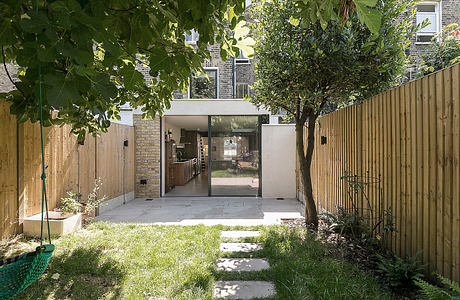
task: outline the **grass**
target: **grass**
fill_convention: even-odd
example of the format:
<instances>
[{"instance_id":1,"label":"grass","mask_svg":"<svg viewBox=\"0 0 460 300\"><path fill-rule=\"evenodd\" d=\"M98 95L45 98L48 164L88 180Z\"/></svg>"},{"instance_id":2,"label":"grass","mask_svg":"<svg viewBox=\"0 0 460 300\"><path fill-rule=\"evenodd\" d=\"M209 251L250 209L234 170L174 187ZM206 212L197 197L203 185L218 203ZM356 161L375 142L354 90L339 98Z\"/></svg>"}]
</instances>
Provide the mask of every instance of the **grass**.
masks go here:
<instances>
[{"instance_id":1,"label":"grass","mask_svg":"<svg viewBox=\"0 0 460 300\"><path fill-rule=\"evenodd\" d=\"M258 169L253 167L242 167L237 173L234 169L218 170L213 170L210 175L214 178L218 178L237 177L257 177L258 175Z\"/></svg>"},{"instance_id":2,"label":"grass","mask_svg":"<svg viewBox=\"0 0 460 300\"><path fill-rule=\"evenodd\" d=\"M40 279L16 298L19 299L212 299L213 281L218 280L269 280L275 283L277 291L276 299L391 299L391 294L377 283L375 279L352 265L334 256L327 247L314 240L312 235L301 229L292 231L282 226L257 227L251 228L263 231L261 236L244 240L262 242L265 249L251 254L252 257L265 257L270 261L271 269L258 272L229 273L217 271L215 267L215 260L219 257L249 257L245 254L225 255L219 252L220 231L230 227L218 226L209 227L201 226L163 226L101 223L95 223L80 232L63 236L55 241L56 249L48 270ZM33 248L36 241L22 240L9 247L8 254L0 248L0 254L13 255L15 249Z\"/></svg>"}]
</instances>

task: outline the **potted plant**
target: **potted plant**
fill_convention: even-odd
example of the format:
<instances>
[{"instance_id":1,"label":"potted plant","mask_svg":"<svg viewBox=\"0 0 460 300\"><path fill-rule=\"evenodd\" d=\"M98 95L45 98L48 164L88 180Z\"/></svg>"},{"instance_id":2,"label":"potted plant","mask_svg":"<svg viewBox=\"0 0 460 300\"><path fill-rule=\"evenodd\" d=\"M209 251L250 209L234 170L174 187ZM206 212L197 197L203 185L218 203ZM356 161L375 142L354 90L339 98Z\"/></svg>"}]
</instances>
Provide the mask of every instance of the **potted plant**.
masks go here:
<instances>
[{"instance_id":1,"label":"potted plant","mask_svg":"<svg viewBox=\"0 0 460 300\"><path fill-rule=\"evenodd\" d=\"M86 199L82 199L82 195L68 191L67 193L68 197L61 198L61 205L60 210L62 214L69 213L77 214L80 213L82 214L82 219L83 223L87 222L95 217L95 211L99 204L106 200L107 197L105 195L98 199L98 194L99 190L102 185L102 180L99 178L95 180L94 187L91 193L89 193Z\"/></svg>"}]
</instances>

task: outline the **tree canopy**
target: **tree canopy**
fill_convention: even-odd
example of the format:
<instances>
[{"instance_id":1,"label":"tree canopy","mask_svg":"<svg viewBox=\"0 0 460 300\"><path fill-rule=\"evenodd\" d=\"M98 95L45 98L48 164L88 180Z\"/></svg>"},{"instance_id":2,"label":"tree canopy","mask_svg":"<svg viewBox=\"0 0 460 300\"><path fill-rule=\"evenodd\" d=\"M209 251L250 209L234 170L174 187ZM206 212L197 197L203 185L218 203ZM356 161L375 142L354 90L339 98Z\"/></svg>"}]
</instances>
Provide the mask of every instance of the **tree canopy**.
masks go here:
<instances>
[{"instance_id":1,"label":"tree canopy","mask_svg":"<svg viewBox=\"0 0 460 300\"><path fill-rule=\"evenodd\" d=\"M297 9L295 0L274 0L254 7L254 16L259 22L253 24L253 35L255 39L256 73L256 83L254 87L254 95L251 100L255 105L267 108L275 113L283 111L296 122L297 147L306 203L306 218L308 222L316 223L316 209L313 198L310 174L310 167L314 144L314 131L316 120L329 103L345 104L363 99L389 88L400 81L400 75L404 72L406 59L405 49L409 44L409 38L416 31L417 26L412 25L412 14L405 14L414 3L410 0L380 0L377 6L382 15L382 22L377 33L373 33L359 21L356 14L351 16L343 27L340 21L331 21L326 28L319 21L305 26L294 26L291 16ZM304 152L303 129L305 124L308 124L308 142Z\"/></svg>"},{"instance_id":2,"label":"tree canopy","mask_svg":"<svg viewBox=\"0 0 460 300\"><path fill-rule=\"evenodd\" d=\"M82 140L86 132L95 134L100 130L106 130L112 117L117 119L120 106L129 102L132 107L142 107L145 117L153 117L169 106L173 91L183 89L187 86L190 75L202 71L201 65L210 55L208 46L217 42L221 46L221 57L236 56L241 48L247 55L251 53L251 38L246 37L248 31L244 24L244 0L38 0L38 12L34 7L36 0L5 0L0 2L0 41L2 62L14 62L19 68L19 81L15 82L16 90L0 95L12 103L11 112L16 115L19 122L38 120L38 66L41 65L41 78L44 101L44 125L71 123L74 132ZM350 13L356 9L362 21L374 30L380 19L373 6L376 0L297 0L296 16L305 24L319 20L324 27L329 20L347 19ZM195 48L186 44L184 34L196 30L200 37ZM143 68L150 74L147 78L139 71ZM58 117L51 118L52 110L58 110Z\"/></svg>"},{"instance_id":3,"label":"tree canopy","mask_svg":"<svg viewBox=\"0 0 460 300\"><path fill-rule=\"evenodd\" d=\"M167 107L173 91L184 88L191 73L200 72L202 62L209 57L208 45L217 41L221 46L223 56L238 51L237 42L228 32L228 28L233 29L243 18L244 4L242 0L217 0L203 1L199 0L169 1L145 0L128 1L120 0L68 0L48 1L40 0L38 12L34 10L34 1L20 0L8 0L0 2L0 43L3 61L12 61L19 66L19 81L14 83L17 89L2 96L12 103L11 112L17 116L18 121L38 120L38 67L40 63L46 125L70 123L81 139L86 131L93 133L110 125L110 118L117 117L120 106L128 102L134 107L142 106L146 116L153 117ZM184 34L193 30L198 30L200 37L195 47L186 44ZM147 80L140 71L141 67L148 70L151 79ZM58 110L58 118L51 119L51 110ZM238 36L239 42L244 45L244 37Z\"/></svg>"}]
</instances>

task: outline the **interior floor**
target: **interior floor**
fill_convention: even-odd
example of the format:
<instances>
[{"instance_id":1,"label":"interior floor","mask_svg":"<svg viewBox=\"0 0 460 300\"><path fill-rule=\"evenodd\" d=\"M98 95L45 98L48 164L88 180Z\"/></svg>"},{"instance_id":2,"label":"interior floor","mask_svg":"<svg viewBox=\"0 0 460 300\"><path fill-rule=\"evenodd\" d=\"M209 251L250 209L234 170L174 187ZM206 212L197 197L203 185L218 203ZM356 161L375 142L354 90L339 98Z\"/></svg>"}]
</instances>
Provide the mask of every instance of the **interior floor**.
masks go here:
<instances>
[{"instance_id":1,"label":"interior floor","mask_svg":"<svg viewBox=\"0 0 460 300\"><path fill-rule=\"evenodd\" d=\"M172 190L165 194L166 197L189 196L208 196L208 178L206 172L202 172L202 173L198 175L182 186L175 186Z\"/></svg>"}]
</instances>

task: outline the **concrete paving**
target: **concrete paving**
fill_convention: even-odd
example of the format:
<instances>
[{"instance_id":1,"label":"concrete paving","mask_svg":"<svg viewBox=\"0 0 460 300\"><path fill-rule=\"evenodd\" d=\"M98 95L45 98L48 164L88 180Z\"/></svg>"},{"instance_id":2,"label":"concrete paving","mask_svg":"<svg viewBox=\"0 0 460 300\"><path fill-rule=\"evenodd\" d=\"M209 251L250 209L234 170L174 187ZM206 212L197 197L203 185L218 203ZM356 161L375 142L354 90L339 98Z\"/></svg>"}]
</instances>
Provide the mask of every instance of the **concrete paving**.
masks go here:
<instances>
[{"instance_id":1,"label":"concrete paving","mask_svg":"<svg viewBox=\"0 0 460 300\"><path fill-rule=\"evenodd\" d=\"M95 219L99 221L118 222L147 223L169 225L194 225L198 224L211 225L215 225L220 224L234 226L239 225L246 226L279 224L282 218L298 218L302 216L303 210L303 205L295 199L290 199L280 200L269 198L245 197L164 197L162 198L154 198L148 201L144 198L138 198L123 205L103 213Z\"/></svg>"},{"instance_id":2,"label":"concrete paving","mask_svg":"<svg viewBox=\"0 0 460 300\"><path fill-rule=\"evenodd\" d=\"M233 272L246 271L258 271L265 270L270 268L268 261L264 259L237 258L219 258L216 263L218 270L223 271Z\"/></svg>"},{"instance_id":3,"label":"concrete paving","mask_svg":"<svg viewBox=\"0 0 460 300\"><path fill-rule=\"evenodd\" d=\"M220 251L227 252L248 252L257 251L262 249L261 244L257 243L221 243L220 246Z\"/></svg>"},{"instance_id":4,"label":"concrete paving","mask_svg":"<svg viewBox=\"0 0 460 300\"><path fill-rule=\"evenodd\" d=\"M239 238L256 237L260 236L260 231L222 231L221 233L221 237L226 238Z\"/></svg>"},{"instance_id":5,"label":"concrete paving","mask_svg":"<svg viewBox=\"0 0 460 300\"><path fill-rule=\"evenodd\" d=\"M218 298L231 299L245 299L264 298L273 297L275 294L275 287L273 283L264 281L216 281L214 291L214 297Z\"/></svg>"}]
</instances>

